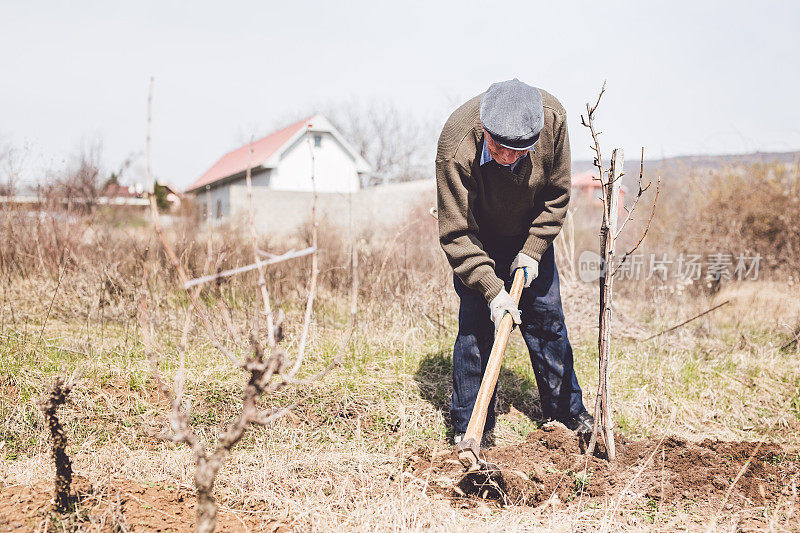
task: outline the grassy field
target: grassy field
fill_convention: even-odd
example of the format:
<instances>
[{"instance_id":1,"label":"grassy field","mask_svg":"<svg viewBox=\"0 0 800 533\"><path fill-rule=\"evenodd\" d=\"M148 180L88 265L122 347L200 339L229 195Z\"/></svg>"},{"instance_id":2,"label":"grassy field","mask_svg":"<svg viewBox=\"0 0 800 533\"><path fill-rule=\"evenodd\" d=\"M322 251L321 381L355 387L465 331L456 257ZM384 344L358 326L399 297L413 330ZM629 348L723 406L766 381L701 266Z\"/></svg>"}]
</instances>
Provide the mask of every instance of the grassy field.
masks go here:
<instances>
[{"instance_id":1,"label":"grassy field","mask_svg":"<svg viewBox=\"0 0 800 533\"><path fill-rule=\"evenodd\" d=\"M347 346L344 364L318 383L285 389L263 401L264 406L297 405L292 414L270 426L251 428L223 468L215 484L223 530L561 530L739 529L798 530L800 523L796 472L778 500L716 510L712 501L659 506L632 487L602 504L580 499L537 507L449 497L431 490L428 482L407 474L410 455L436 454L448 448L447 417L456 304L444 266L427 282L442 289L431 299L417 302L421 284L393 299L361 298L357 327ZM35 276L4 281L0 340L0 476L3 480L3 509L26 509L0 522L2 528L105 530L175 530L192 521L193 456L184 445L163 442L154 436L166 419L168 404L157 396L131 300L104 302L94 296L74 297L82 272L72 270L61 277ZM790 282L761 281L724 287L716 296L621 289L614 320L613 399L619 430L629 439L673 434L696 442L704 438L776 442L790 454L800 452L800 358L796 342L781 350L800 321L800 290ZM244 376L212 349L201 327L191 329L187 353L187 397L191 402L191 419L199 434L210 444L240 407ZM86 495L79 505L79 523L47 519L45 510L53 472L47 431L35 401L55 376L69 376L79 368L83 374L59 417L65 424L75 471ZM533 371L520 338L514 333L501 376L497 446L518 445L542 425ZM595 286L569 282L561 288L586 406L593 406L596 383ZM306 375L323 367L334 355L346 328L348 303L344 294L322 292L313 326ZM152 292L163 371L169 375L175 368L186 304L179 292ZM246 332L252 316L247 297L233 285L221 295L231 303L236 323ZM299 298L282 301L287 317L287 344L291 350L298 338L302 311ZM642 343L644 338L727 299L728 305L675 331ZM220 326L219 333L231 349L238 349Z\"/></svg>"}]
</instances>

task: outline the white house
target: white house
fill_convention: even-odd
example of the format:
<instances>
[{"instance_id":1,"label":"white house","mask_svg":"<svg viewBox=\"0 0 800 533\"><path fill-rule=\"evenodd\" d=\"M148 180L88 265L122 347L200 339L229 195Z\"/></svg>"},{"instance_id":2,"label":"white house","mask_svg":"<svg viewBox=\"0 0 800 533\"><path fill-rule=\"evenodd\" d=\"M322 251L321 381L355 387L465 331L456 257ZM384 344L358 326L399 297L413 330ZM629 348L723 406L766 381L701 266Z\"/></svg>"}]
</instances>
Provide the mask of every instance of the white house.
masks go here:
<instances>
[{"instance_id":1,"label":"white house","mask_svg":"<svg viewBox=\"0 0 800 533\"><path fill-rule=\"evenodd\" d=\"M345 229L369 228L372 233L383 231L427 211L436 202L435 181L431 179L385 185L361 189L360 185L372 172L370 165L341 135L324 116L317 114L279 130L264 138L230 152L221 158L186 191L194 195L198 207L216 220L244 227L248 211L248 192L246 186L246 170L250 165L253 188L253 202L256 228L261 232L276 235L294 235L309 221L312 209L312 152L314 160L314 181L317 193L317 214L319 221Z\"/></svg>"},{"instance_id":2,"label":"white house","mask_svg":"<svg viewBox=\"0 0 800 533\"><path fill-rule=\"evenodd\" d=\"M236 149L224 155L194 183L185 191L195 195L201 208L210 207L212 216L218 219L230 217L247 209L244 192L246 171L249 165L256 198L264 198L265 191L307 193L312 192L312 150L314 159L314 179L317 193L345 195L359 191L362 178L371 173L371 166L342 136L324 116L316 114L288 126L252 143Z\"/></svg>"}]
</instances>

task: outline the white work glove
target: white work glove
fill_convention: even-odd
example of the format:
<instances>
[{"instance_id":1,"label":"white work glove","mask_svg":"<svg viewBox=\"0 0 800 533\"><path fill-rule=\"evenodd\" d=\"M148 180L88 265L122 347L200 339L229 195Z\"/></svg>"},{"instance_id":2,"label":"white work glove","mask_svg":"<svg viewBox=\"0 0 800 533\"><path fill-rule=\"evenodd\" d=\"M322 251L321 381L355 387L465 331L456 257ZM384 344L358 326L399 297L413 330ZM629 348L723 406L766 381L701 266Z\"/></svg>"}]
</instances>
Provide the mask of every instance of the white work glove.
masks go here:
<instances>
[{"instance_id":1,"label":"white work glove","mask_svg":"<svg viewBox=\"0 0 800 533\"><path fill-rule=\"evenodd\" d=\"M530 286L532 282L538 275L538 261L525 254L520 252L511 264L510 271L512 278L516 269L521 268L525 270L525 278L524 287L526 288Z\"/></svg>"},{"instance_id":2,"label":"white work glove","mask_svg":"<svg viewBox=\"0 0 800 533\"><path fill-rule=\"evenodd\" d=\"M489 304L490 311L492 320L495 326L495 332L499 327L502 319L506 312L510 314L515 324L521 324L521 313L511 296L505 289L501 289L497 296L493 298Z\"/></svg>"}]
</instances>

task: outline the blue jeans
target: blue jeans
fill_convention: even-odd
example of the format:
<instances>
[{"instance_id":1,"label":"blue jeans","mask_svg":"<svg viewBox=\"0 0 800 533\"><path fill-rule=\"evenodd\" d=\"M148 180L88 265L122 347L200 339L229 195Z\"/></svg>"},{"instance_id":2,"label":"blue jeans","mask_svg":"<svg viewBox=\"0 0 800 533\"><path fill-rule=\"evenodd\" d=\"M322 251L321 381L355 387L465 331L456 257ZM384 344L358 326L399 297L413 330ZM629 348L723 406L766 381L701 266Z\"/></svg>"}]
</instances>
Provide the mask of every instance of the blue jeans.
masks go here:
<instances>
[{"instance_id":1,"label":"blue jeans","mask_svg":"<svg viewBox=\"0 0 800 533\"><path fill-rule=\"evenodd\" d=\"M573 366L573 353L565 325L560 295L559 281L552 244L542 256L537 277L522 293L519 306L522 322L520 329L528 349L535 375L544 417L562 420L583 411L582 393ZM450 411L454 433L462 433L466 431L494 340L494 328L486 300L480 292L468 288L454 275L455 290L460 298L459 329L453 352L453 389ZM506 290L510 290L510 264L521 249L524 237L503 239L493 239L484 245L488 254L495 262L495 272L506 284ZM485 431L495 427L495 390L488 410Z\"/></svg>"}]
</instances>

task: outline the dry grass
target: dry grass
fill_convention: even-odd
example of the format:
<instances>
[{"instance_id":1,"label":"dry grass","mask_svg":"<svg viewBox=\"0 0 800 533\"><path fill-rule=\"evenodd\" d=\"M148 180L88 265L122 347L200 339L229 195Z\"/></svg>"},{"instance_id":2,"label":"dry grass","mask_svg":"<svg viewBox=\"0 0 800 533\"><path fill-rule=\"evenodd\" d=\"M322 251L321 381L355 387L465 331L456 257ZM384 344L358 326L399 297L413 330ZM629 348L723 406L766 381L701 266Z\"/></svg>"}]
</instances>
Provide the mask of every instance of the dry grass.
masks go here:
<instances>
[{"instance_id":1,"label":"dry grass","mask_svg":"<svg viewBox=\"0 0 800 533\"><path fill-rule=\"evenodd\" d=\"M300 404L294 415L270 427L252 429L223 468L216 483L221 509L241 516L277 520L294 529L333 530L594 530L606 525L623 530L702 528L708 518L702 508L649 508L647 500L633 491L612 515L614 501L599 509L574 502L540 508L498 507L477 502L455 503L426 491L427 481L404 477L405 460L414 450L430 453L448 446L446 423L456 305L449 270L436 244L434 222L421 214L393 235L360 240L360 289L358 329L342 368L307 389L270 398L276 405ZM164 417L168 407L157 398L134 319L136 294L142 283L136 264L161 265L144 286L159 305L154 309L167 366L177 364L169 348L179 341L186 306L145 229L98 227L85 228L66 262L42 251L41 263L34 252L24 268L4 273L0 318L0 476L6 485L32 485L52 477L46 431L34 402L51 378L84 366L86 373L61 412L76 472L102 487L119 478L166 486L192 487L191 453L183 447L159 441L148 434ZM754 440L763 437L797 448L800 438L800 355L796 344L781 350L800 320L800 289L786 280L728 285L718 295L672 294L657 289L621 291L613 328L612 397L621 431L630 436L670 433L696 440L706 437ZM216 435L236 409L242 385L238 374L212 350L203 332L195 329L188 354L187 396L192 399L194 424L206 439ZM309 374L322 367L334 351L347 321L349 282L347 240L332 230L321 235L322 256L319 304L311 336ZM502 372L498 442L517 443L540 424L534 377L522 342L514 335ZM586 404L592 405L596 381L596 286L567 282L561 288ZM284 265L272 271L268 283L293 325L299 323L304 285L300 268ZM248 278L225 283L219 295L231 304L236 322L246 328L256 301ZM746 515L779 528L799 523L786 500L771 508L755 509L721 519L718 527L731 529ZM186 266L195 270L204 261L203 238L188 226L172 228ZM248 262L248 246L234 235L218 233L215 247L223 269ZM640 340L727 298L733 303L676 331L644 343ZM299 331L288 330L289 343L296 341Z\"/></svg>"}]
</instances>

